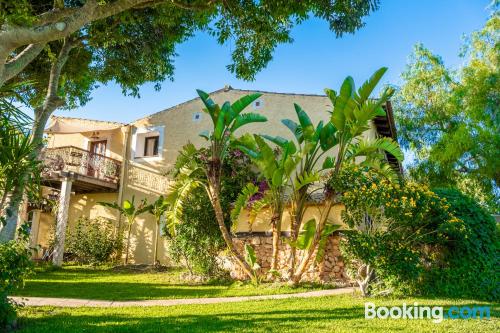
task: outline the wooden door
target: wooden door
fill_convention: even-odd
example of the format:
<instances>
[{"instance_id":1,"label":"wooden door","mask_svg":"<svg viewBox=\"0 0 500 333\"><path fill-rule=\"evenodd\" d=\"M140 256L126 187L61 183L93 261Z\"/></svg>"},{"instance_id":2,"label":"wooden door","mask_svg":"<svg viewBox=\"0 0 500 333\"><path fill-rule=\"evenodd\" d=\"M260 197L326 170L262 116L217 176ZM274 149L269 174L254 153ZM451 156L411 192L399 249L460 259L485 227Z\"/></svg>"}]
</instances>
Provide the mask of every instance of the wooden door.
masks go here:
<instances>
[{"instance_id":1,"label":"wooden door","mask_svg":"<svg viewBox=\"0 0 500 333\"><path fill-rule=\"evenodd\" d=\"M98 177L99 167L103 164L106 151L107 140L102 140L98 141L90 141L90 150L88 168L88 176Z\"/></svg>"}]
</instances>

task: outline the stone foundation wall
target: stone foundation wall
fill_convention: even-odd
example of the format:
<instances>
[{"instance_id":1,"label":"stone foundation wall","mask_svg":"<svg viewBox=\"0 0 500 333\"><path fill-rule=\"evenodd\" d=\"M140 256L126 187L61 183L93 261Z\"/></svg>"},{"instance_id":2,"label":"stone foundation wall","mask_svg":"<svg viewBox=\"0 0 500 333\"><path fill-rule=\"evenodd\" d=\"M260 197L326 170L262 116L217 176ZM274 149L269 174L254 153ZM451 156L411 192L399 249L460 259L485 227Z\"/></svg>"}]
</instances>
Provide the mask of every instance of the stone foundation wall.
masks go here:
<instances>
[{"instance_id":1,"label":"stone foundation wall","mask_svg":"<svg viewBox=\"0 0 500 333\"><path fill-rule=\"evenodd\" d=\"M302 281L327 283L334 282L347 283L348 279L344 272L344 265L339 248L340 236L335 233L329 237L323 258L319 264L312 258L307 270L302 277ZM232 239L239 253L244 253L244 245L249 244L254 248L258 261L261 268L259 273L264 276L269 270L271 265L272 251L272 236L259 234L255 235L251 235L242 236ZM280 242L279 261L278 270L282 276L287 278L290 260L290 246L284 242L282 236ZM231 272L231 276L236 279L246 279L247 277L238 265L229 259L225 264L226 268ZM297 250L298 263L302 258L304 251Z\"/></svg>"}]
</instances>

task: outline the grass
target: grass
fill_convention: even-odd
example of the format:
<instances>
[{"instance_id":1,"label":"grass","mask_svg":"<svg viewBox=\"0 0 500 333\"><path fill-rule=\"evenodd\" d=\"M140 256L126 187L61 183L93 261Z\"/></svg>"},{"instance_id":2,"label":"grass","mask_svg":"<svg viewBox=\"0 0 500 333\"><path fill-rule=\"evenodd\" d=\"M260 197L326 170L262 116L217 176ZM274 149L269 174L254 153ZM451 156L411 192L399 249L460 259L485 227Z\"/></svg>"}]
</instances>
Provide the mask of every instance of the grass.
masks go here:
<instances>
[{"instance_id":1,"label":"grass","mask_svg":"<svg viewBox=\"0 0 500 333\"><path fill-rule=\"evenodd\" d=\"M14 295L21 296L69 298L104 300L134 300L214 297L243 296L303 292L321 288L320 286L310 285L303 285L296 287L292 287L285 284L263 284L257 287L250 283L233 282L187 283L180 278L184 270L170 268L163 272L151 271L138 271L126 269L103 268L99 269L82 266L65 266L61 269L49 269L38 267L34 276L26 281L25 287L17 291Z\"/></svg>"},{"instance_id":2,"label":"grass","mask_svg":"<svg viewBox=\"0 0 500 333\"><path fill-rule=\"evenodd\" d=\"M378 319L368 320L364 319L364 300L350 295L317 298L256 301L235 303L165 307L89 308L67 308L39 307L25 308L20 311L20 332L54 333L61 332L139 332L143 333L156 332L468 332L498 332L500 326L498 305L488 304L492 307L491 320L480 319L456 320L446 319L440 323L434 323L429 319L422 320ZM421 305L440 305L446 308L456 305L489 305L485 303L463 300L431 299L369 299L379 306L400 306L404 302L411 305L415 300Z\"/></svg>"}]
</instances>

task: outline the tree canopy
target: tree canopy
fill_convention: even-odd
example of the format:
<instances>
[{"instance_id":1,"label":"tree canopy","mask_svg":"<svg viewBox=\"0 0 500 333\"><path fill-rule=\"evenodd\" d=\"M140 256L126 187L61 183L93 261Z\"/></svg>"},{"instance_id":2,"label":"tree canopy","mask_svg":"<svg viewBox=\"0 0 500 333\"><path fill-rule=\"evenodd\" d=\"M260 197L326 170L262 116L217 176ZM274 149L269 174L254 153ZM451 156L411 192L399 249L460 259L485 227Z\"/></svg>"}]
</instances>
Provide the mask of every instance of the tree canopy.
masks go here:
<instances>
[{"instance_id":1,"label":"tree canopy","mask_svg":"<svg viewBox=\"0 0 500 333\"><path fill-rule=\"evenodd\" d=\"M128 89L134 81L134 73L128 65L134 62L133 68L139 68L156 56L162 58L164 64L157 64L158 72L150 73L149 80L164 78L172 71L173 46L201 30L209 32L222 44L232 40L235 46L228 69L242 79L253 79L256 72L264 68L272 58L272 52L278 44L292 41L290 34L292 28L310 16L325 19L336 34L351 33L363 25L363 18L378 7L378 0L292 1L253 1L227 0L223 1L131 0L62 0L49 1L31 0L9 1L1 0L0 7L0 84L14 77L43 50L47 43L67 37L73 34L94 36L89 46L98 47L102 58L106 57L109 65L115 64L128 69L121 73Z\"/></svg>"},{"instance_id":2,"label":"tree canopy","mask_svg":"<svg viewBox=\"0 0 500 333\"><path fill-rule=\"evenodd\" d=\"M415 160L410 169L411 174L418 179L429 181L433 186L457 186L468 194L473 196L492 210L498 210L500 171L500 77L499 69L500 59L500 15L496 9L480 31L473 32L465 41L461 54L464 64L458 69L447 68L442 59L421 44L416 45L406 69L402 74L403 83L395 97L394 106L401 144L415 153Z\"/></svg>"}]
</instances>

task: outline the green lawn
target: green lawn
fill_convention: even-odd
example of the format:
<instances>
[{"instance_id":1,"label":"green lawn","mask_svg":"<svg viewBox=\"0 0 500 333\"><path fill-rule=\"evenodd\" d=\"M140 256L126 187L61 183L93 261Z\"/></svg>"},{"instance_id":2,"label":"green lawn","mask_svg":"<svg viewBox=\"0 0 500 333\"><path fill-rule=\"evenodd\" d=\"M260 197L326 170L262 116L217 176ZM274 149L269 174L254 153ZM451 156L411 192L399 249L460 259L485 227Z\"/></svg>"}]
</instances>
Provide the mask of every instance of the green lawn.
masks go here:
<instances>
[{"instance_id":1,"label":"green lawn","mask_svg":"<svg viewBox=\"0 0 500 333\"><path fill-rule=\"evenodd\" d=\"M364 320L364 300L348 295L318 298L274 300L202 305L188 305L169 307L88 308L55 308L51 307L35 308L25 308L20 311L20 332L52 333L59 332L239 332L452 332L498 332L500 328L498 304L492 309L491 320L470 319L466 320L453 320L447 319L437 325L430 320L406 320L386 319ZM417 299L420 305L440 305L446 307L457 305L485 304L471 301ZM391 300L385 299L369 299L379 305L387 306L400 305L404 302L413 304L416 299Z\"/></svg>"},{"instance_id":2,"label":"green lawn","mask_svg":"<svg viewBox=\"0 0 500 333\"><path fill-rule=\"evenodd\" d=\"M188 298L242 296L303 292L321 288L313 285L302 285L295 288L282 284L263 284L257 287L250 283L232 282L223 282L204 284L190 284L182 281L180 275L186 271L170 268L163 272L140 272L128 270L118 270L110 268L98 269L79 266L66 266L58 270L49 270L37 267L37 273L31 278L27 280L24 288L14 294L20 296L53 297L104 300L132 300Z\"/></svg>"}]
</instances>

